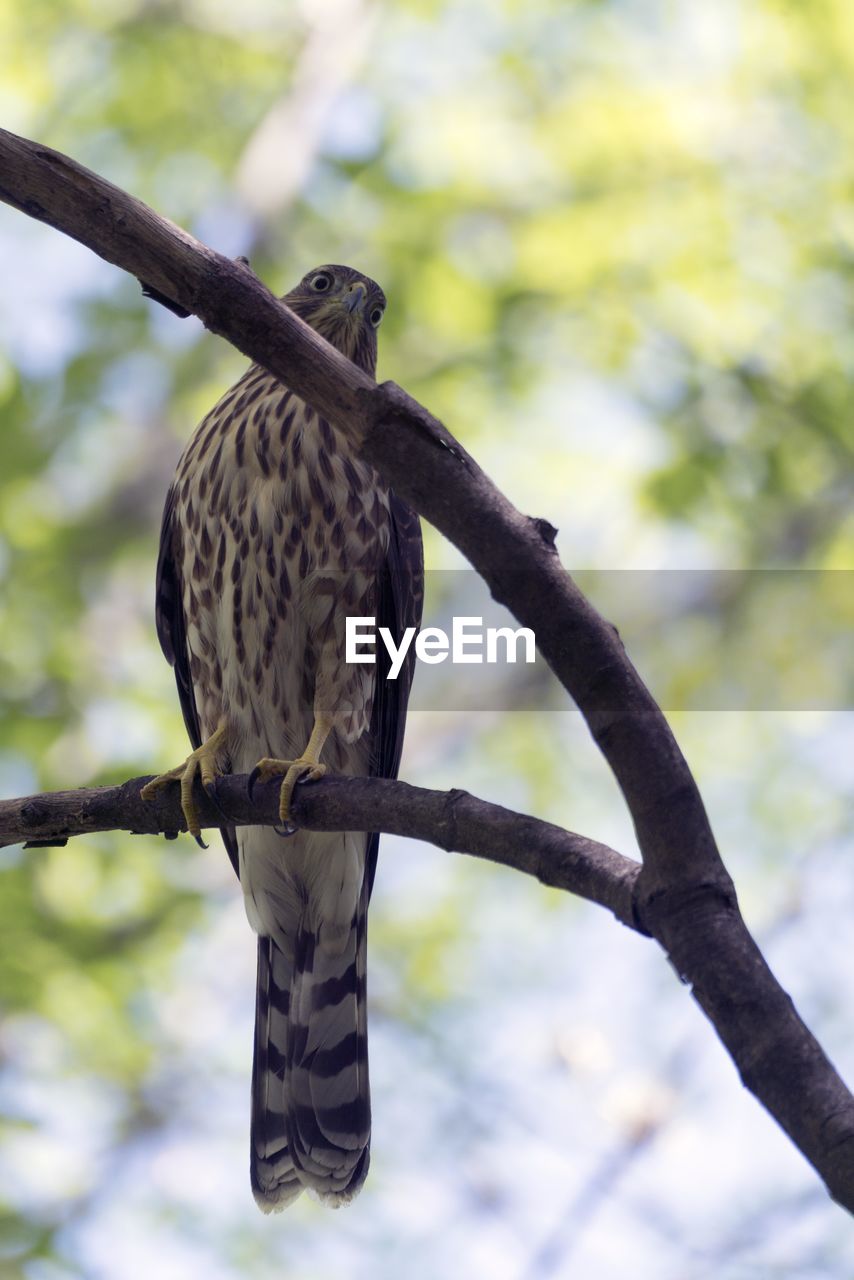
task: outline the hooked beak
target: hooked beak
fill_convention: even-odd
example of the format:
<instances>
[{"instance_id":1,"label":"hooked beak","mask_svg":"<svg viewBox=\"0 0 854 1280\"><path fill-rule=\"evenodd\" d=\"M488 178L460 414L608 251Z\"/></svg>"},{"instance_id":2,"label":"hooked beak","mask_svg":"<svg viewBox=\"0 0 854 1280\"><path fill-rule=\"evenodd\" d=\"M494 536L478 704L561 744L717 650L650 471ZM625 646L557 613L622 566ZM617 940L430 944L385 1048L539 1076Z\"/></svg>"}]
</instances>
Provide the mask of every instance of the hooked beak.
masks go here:
<instances>
[{"instance_id":1,"label":"hooked beak","mask_svg":"<svg viewBox=\"0 0 854 1280\"><path fill-rule=\"evenodd\" d=\"M342 300L344 306L349 314L362 311L364 308L367 296L367 287L363 281L356 281L351 284L348 289Z\"/></svg>"}]
</instances>

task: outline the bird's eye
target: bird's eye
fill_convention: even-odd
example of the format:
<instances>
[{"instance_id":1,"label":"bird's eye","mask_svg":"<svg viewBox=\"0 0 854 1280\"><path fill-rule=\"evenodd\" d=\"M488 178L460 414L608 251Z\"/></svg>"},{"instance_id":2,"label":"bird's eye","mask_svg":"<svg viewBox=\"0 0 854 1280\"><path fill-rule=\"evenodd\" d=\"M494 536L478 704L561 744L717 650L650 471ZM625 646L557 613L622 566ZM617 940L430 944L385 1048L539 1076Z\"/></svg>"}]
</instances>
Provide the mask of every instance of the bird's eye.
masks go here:
<instances>
[{"instance_id":1,"label":"bird's eye","mask_svg":"<svg viewBox=\"0 0 854 1280\"><path fill-rule=\"evenodd\" d=\"M384 314L384 308L377 306L372 309L369 317L371 325L375 327L379 326Z\"/></svg>"},{"instance_id":2,"label":"bird's eye","mask_svg":"<svg viewBox=\"0 0 854 1280\"><path fill-rule=\"evenodd\" d=\"M317 292L326 292L331 288L333 281L332 276L326 272L319 272L310 280L310 287Z\"/></svg>"}]
</instances>

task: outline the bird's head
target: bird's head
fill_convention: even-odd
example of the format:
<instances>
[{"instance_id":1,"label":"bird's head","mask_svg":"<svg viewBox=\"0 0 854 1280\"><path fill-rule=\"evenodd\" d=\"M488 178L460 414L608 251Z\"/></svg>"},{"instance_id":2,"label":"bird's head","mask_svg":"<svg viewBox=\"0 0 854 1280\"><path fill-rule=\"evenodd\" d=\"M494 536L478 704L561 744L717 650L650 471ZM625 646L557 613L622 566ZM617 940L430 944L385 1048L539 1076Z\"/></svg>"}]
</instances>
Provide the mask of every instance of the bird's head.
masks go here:
<instances>
[{"instance_id":1,"label":"bird's head","mask_svg":"<svg viewBox=\"0 0 854 1280\"><path fill-rule=\"evenodd\" d=\"M357 365L373 376L377 355L377 330L386 308L386 299L382 290L374 281L349 267L338 265L324 265L313 269L282 299L288 306L323 337Z\"/></svg>"}]
</instances>

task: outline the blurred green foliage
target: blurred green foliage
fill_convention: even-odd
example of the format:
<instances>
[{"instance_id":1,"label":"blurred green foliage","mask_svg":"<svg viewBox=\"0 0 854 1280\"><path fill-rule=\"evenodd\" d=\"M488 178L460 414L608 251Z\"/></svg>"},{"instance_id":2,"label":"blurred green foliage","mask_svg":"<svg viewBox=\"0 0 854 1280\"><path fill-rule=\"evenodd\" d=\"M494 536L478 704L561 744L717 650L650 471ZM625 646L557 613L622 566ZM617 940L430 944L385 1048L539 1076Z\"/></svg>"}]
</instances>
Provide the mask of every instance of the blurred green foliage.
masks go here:
<instances>
[{"instance_id":1,"label":"blurred green foliage","mask_svg":"<svg viewBox=\"0 0 854 1280\"><path fill-rule=\"evenodd\" d=\"M180 0L0 0L0 112L5 126L68 152L225 252L243 255L280 292L317 262L355 261L382 282L391 302L381 336L380 377L393 377L447 421L521 507L558 524L566 563L600 568L795 567L854 570L851 275L854 258L854 8L840 0L804 6L773 0L695 5L686 0L302 0ZM503 993L518 999L564 956L563 984L586 962L574 904L484 869L400 851L374 909L374 1021L385 1056L374 1070L410 1138L401 1156L378 1154L367 1218L331 1231L308 1205L274 1239L248 1203L218 1218L221 1189L200 1177L197 1203L148 1152L192 1126L197 1091L217 1100L222 1131L242 1135L246 1115L229 1116L248 1086L252 945L248 930L231 929L237 894L222 851L113 835L54 850L0 850L0 1085L6 1104L6 1209L0 1219L0 1264L30 1280L151 1274L266 1275L324 1275L344 1258L350 1274L441 1275L440 1245L400 1217L384 1158L399 1170L426 1159L427 1202L453 1173L467 1207L455 1229L469 1274L526 1257L531 1227L505 1183L474 1169L494 1121L525 1101L485 1087L464 1026L485 1028ZM244 363L219 341L142 300L137 285L48 229L0 206L0 698L0 786L6 795L121 779L179 759L184 741L170 674L157 651L151 610L159 510L183 439ZM723 836L751 854L738 876L762 924L816 892L807 870L825 866L850 828L834 728L751 721L726 734L720 723L678 722ZM415 716L406 775L429 785L461 785L632 847L619 799L571 719L520 713L499 717ZM851 1274L831 1226L797 1255L824 1274ZM497 1203L520 1234L495 1252L466 1253ZM120 1163L149 1190L124 1219L110 1189ZM824 977L792 966L834 1028L831 956ZM223 939L239 950L240 994L208 967ZM715 1274L742 1258L734 1192L716 1242L736 1241ZM240 1148L206 1155L207 1169L235 1166L232 1198L244 1194ZM592 1231L590 1274L609 1275L605 1232ZM670 1231L654 1275L685 1274ZM518 966L493 945L501 930L521 948L540 945ZM763 600L736 594L718 607L736 622ZM430 532L428 564L455 567L458 557ZM769 896L766 878L787 837L792 860ZM676 690L704 675L684 653ZM119 1231L128 1243L120 1265L106 1245ZM386 1026L417 1037L406 1057ZM436 1142L453 1153L453 1169L429 1158ZM728 661L720 611L713 638ZM810 1197L805 1170L792 1195ZM405 1106L425 1114L423 1135Z\"/></svg>"}]
</instances>

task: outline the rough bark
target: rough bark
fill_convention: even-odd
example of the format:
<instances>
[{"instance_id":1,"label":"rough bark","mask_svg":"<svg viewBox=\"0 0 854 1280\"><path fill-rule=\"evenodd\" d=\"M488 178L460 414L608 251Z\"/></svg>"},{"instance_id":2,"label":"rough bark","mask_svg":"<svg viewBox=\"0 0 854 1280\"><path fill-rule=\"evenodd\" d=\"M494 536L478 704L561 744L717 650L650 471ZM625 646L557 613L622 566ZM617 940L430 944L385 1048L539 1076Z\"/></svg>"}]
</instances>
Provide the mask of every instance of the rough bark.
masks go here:
<instances>
[{"instance_id":1,"label":"rough bark","mask_svg":"<svg viewBox=\"0 0 854 1280\"><path fill-rule=\"evenodd\" d=\"M633 892L641 866L608 846L540 820L479 799L463 791L437 792L395 781L334 776L297 786L290 811L295 825L316 830L378 831L427 841L447 851L470 854L531 875L547 885L566 890L609 908L622 923L638 929L634 916ZM161 790L147 803L139 797L147 775L115 786L81 789L0 801L0 847L22 842L38 845L62 844L71 836L116 830L172 836L186 829L177 786ZM195 797L202 828L214 828L226 821L236 826L278 824L279 782L257 785L250 799L247 775L231 775L217 779L215 800L197 785Z\"/></svg>"}]
</instances>

